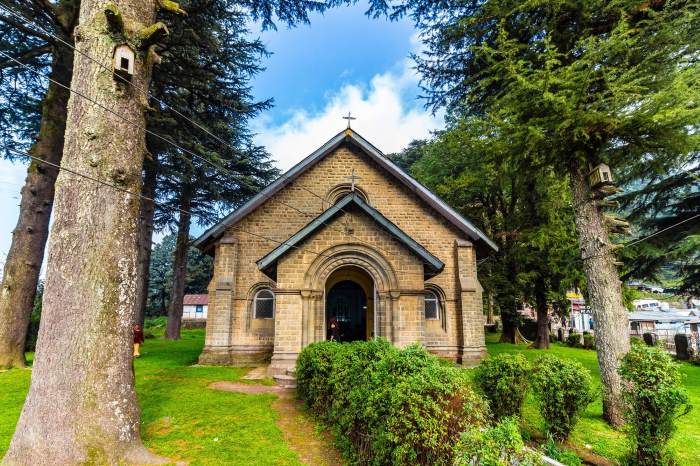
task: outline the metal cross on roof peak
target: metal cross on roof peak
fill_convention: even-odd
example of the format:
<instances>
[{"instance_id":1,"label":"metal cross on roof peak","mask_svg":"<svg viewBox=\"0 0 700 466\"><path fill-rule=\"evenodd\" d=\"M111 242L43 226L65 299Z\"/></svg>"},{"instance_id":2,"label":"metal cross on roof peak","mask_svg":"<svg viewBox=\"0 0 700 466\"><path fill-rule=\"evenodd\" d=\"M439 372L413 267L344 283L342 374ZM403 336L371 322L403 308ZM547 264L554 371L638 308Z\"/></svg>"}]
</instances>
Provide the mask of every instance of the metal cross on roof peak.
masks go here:
<instances>
[{"instance_id":1,"label":"metal cross on roof peak","mask_svg":"<svg viewBox=\"0 0 700 466\"><path fill-rule=\"evenodd\" d=\"M355 117L351 116L351 111L350 113L349 111L347 116L343 116L342 118L348 120L347 129L351 129L351 121L358 119Z\"/></svg>"}]
</instances>

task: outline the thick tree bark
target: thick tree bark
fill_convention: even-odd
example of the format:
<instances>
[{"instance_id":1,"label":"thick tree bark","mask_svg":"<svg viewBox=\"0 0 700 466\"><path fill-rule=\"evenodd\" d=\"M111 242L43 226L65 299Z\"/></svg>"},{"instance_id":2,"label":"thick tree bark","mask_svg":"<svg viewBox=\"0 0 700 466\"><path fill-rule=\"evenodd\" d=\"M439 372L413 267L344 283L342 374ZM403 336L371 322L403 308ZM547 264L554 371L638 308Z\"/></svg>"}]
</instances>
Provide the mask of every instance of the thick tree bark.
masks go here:
<instances>
[{"instance_id":1,"label":"thick tree bark","mask_svg":"<svg viewBox=\"0 0 700 466\"><path fill-rule=\"evenodd\" d=\"M516 303L514 299L507 299L501 307L501 311L502 331L500 341L502 343L516 344L516 339L517 321L514 315L516 312Z\"/></svg>"},{"instance_id":2,"label":"thick tree bark","mask_svg":"<svg viewBox=\"0 0 700 466\"><path fill-rule=\"evenodd\" d=\"M517 303L514 289L511 285L510 289L503 290L500 296L500 313L502 325L502 332L500 342L513 344L517 343L517 330L518 320L516 307ZM507 275L510 283L515 285L517 277L517 272L516 265L510 260L508 264Z\"/></svg>"},{"instance_id":3,"label":"thick tree bark","mask_svg":"<svg viewBox=\"0 0 700 466\"><path fill-rule=\"evenodd\" d=\"M150 283L149 271L152 248L152 240L154 229L153 223L155 210L155 205L152 201L142 198L140 202L139 227L138 284L136 304L137 302L137 306L134 319L134 322L143 327L147 306L149 285ZM153 160L147 160L144 164L144 175L143 180L142 195L150 199L154 199L157 185L157 162Z\"/></svg>"},{"instance_id":4,"label":"thick tree bark","mask_svg":"<svg viewBox=\"0 0 700 466\"><path fill-rule=\"evenodd\" d=\"M486 325L493 325L494 321L494 298L493 293L490 289L488 292L487 315Z\"/></svg>"},{"instance_id":5,"label":"thick tree bark","mask_svg":"<svg viewBox=\"0 0 700 466\"><path fill-rule=\"evenodd\" d=\"M583 268L587 279L589 299L595 325L597 353L603 387L603 409L605 419L614 426L623 425L623 401L621 397L621 379L618 373L621 359L630 349L627 315L622 300L621 284L609 243L608 232L602 213L592 200L587 179L587 170L584 164L574 158L570 167L570 179L573 196L576 228L583 261Z\"/></svg>"},{"instance_id":6,"label":"thick tree bark","mask_svg":"<svg viewBox=\"0 0 700 466\"><path fill-rule=\"evenodd\" d=\"M54 197L55 182L59 169L32 159L28 168L26 180L21 192L20 213L4 268L2 284L0 291L0 367L25 367L25 345L28 326L32 310L49 229L49 223ZM57 165L61 163L63 149L67 107L70 92L50 82L42 104L42 112L39 135L30 151L31 155ZM73 63L73 51L65 46L54 51L51 78L66 85L70 85Z\"/></svg>"},{"instance_id":7,"label":"thick tree bark","mask_svg":"<svg viewBox=\"0 0 700 466\"><path fill-rule=\"evenodd\" d=\"M192 197L192 188L188 181L184 186L181 194L180 205L181 210L178 223L178 230L174 254L173 267L173 276L170 305L169 306L166 332L165 337L168 339L179 339L183 312L183 304L187 266L187 260L189 249L189 235L191 219L189 214L185 213L190 209Z\"/></svg>"},{"instance_id":8,"label":"thick tree bark","mask_svg":"<svg viewBox=\"0 0 700 466\"><path fill-rule=\"evenodd\" d=\"M533 348L543 349L547 349L550 347L549 334L549 316L544 279L538 278L535 284L535 296L537 320L537 332L536 337L532 345Z\"/></svg>"},{"instance_id":9,"label":"thick tree bark","mask_svg":"<svg viewBox=\"0 0 700 466\"><path fill-rule=\"evenodd\" d=\"M140 438L140 414L135 391L132 356L133 322L136 295L137 249L139 202L137 197L61 170L57 179L53 223L49 242L46 280L41 323L30 388L4 463L14 465L137 464L164 462L142 446ZM69 102L62 166L136 193L140 193L143 156L145 152L144 112L151 65L145 54L138 51L134 64L133 87L116 83L112 73L80 54L75 55L72 86L76 91L93 98L137 125L130 124L76 94L72 94ZM111 0L82 0L79 27L75 32L77 47L102 61L111 56L118 39L108 31L104 11ZM122 0L117 2L127 34L132 37L142 28L151 25L156 13L156 0Z\"/></svg>"}]
</instances>

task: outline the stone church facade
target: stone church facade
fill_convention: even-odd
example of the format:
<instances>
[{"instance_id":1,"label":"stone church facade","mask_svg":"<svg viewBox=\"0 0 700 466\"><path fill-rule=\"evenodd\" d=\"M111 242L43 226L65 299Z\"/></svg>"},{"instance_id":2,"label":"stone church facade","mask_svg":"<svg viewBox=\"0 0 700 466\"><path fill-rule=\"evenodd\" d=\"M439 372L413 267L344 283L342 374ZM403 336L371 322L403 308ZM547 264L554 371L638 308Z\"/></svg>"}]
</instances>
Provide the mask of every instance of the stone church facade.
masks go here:
<instances>
[{"instance_id":1,"label":"stone church facade","mask_svg":"<svg viewBox=\"0 0 700 466\"><path fill-rule=\"evenodd\" d=\"M209 288L209 304L205 346L199 361L204 364L256 365L270 361L273 373L282 373L293 366L303 346L328 339L347 341L384 337L399 347L418 342L439 356L467 364L478 361L485 353L482 289L477 278L476 259L497 247L479 230L401 170L372 145L351 129L341 132L199 238L194 245L214 258L214 272Z\"/></svg>"}]
</instances>

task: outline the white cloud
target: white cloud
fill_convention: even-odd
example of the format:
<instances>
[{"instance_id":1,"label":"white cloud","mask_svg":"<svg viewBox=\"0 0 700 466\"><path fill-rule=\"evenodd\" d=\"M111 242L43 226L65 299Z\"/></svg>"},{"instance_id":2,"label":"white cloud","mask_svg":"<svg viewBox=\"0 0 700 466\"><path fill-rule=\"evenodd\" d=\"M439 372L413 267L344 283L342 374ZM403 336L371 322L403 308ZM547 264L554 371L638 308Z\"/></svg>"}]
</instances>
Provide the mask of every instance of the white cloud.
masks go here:
<instances>
[{"instance_id":1,"label":"white cloud","mask_svg":"<svg viewBox=\"0 0 700 466\"><path fill-rule=\"evenodd\" d=\"M5 257L10 247L12 236L12 231L16 224L19 214L20 192L26 176L26 165L19 162L13 163L4 159L0 159L0 220L0 258L0 265L4 264Z\"/></svg>"},{"instance_id":2,"label":"white cloud","mask_svg":"<svg viewBox=\"0 0 700 466\"><path fill-rule=\"evenodd\" d=\"M368 84L347 84L330 96L323 110L312 115L302 109L292 112L292 116L280 125L271 124L269 120L260 119L255 130L258 134L256 142L267 147L279 168L286 170L319 147L329 139L343 129L346 123L341 117L350 111L357 119L352 122L352 127L360 134L383 152L388 153L400 151L413 140L429 137L430 132L442 128L444 119L442 114L434 115L424 108L423 102L416 99L419 79L411 63L408 59L399 64L398 70L375 75Z\"/></svg>"}]
</instances>

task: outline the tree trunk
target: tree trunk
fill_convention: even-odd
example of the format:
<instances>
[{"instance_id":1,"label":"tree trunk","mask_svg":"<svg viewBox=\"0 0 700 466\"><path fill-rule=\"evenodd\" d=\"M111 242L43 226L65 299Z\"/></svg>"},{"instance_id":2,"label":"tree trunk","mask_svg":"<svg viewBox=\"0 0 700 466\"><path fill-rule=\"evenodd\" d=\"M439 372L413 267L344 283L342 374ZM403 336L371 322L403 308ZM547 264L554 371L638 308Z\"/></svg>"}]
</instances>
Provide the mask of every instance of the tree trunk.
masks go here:
<instances>
[{"instance_id":1,"label":"tree trunk","mask_svg":"<svg viewBox=\"0 0 700 466\"><path fill-rule=\"evenodd\" d=\"M0 295L0 367L25 367L25 343L47 239L55 186L58 168L30 159L26 180L21 192L20 213L5 264ZM42 104L42 113L39 134L29 153L34 156L56 165L60 164L63 151L67 107L70 91L50 82ZM68 86L71 81L73 54L71 48L59 47L54 51L51 78Z\"/></svg>"},{"instance_id":2,"label":"tree trunk","mask_svg":"<svg viewBox=\"0 0 700 466\"><path fill-rule=\"evenodd\" d=\"M603 387L603 410L605 419L613 426L621 426L623 422L623 401L621 397L621 379L618 373L621 358L630 350L627 315L622 300L621 284L609 243L607 227L604 223L602 213L592 200L588 184L586 168L579 160L573 159L570 169L571 185L573 197L576 228L583 261L583 269L587 279L589 298L595 324L597 354Z\"/></svg>"},{"instance_id":3,"label":"tree trunk","mask_svg":"<svg viewBox=\"0 0 700 466\"><path fill-rule=\"evenodd\" d=\"M149 272L152 247L152 240L154 229L153 221L155 210L155 206L152 201L142 198L140 202L139 227L138 284L136 304L137 302L137 306L135 314L134 322L143 327L145 318L150 280ZM157 173L157 162L152 160L147 160L144 164L144 173L142 195L150 199L154 199L156 193Z\"/></svg>"},{"instance_id":4,"label":"tree trunk","mask_svg":"<svg viewBox=\"0 0 700 466\"><path fill-rule=\"evenodd\" d=\"M170 305L169 306L166 333L165 337L168 339L179 339L183 312L183 304L189 247L190 215L183 212L182 211L189 211L191 204L192 192L189 179L183 188L181 196L180 205L181 210L179 217L177 238L174 252L173 269L173 276Z\"/></svg>"},{"instance_id":5,"label":"tree trunk","mask_svg":"<svg viewBox=\"0 0 700 466\"><path fill-rule=\"evenodd\" d=\"M516 343L516 333L518 321L515 315L517 314L515 299L506 298L500 307L501 311L502 333L499 342L514 344Z\"/></svg>"},{"instance_id":6,"label":"tree trunk","mask_svg":"<svg viewBox=\"0 0 700 466\"><path fill-rule=\"evenodd\" d=\"M547 302L545 284L543 279L537 278L535 285L535 294L537 321L537 334L532 346L533 348L542 349L549 349L550 345L549 336L549 315Z\"/></svg>"},{"instance_id":7,"label":"tree trunk","mask_svg":"<svg viewBox=\"0 0 700 466\"><path fill-rule=\"evenodd\" d=\"M145 449L140 440L140 414L135 391L132 355L133 315L136 303L137 247L139 204L137 197L62 170L57 178L53 224L50 236L42 318L30 388L4 463L10 465L136 464L166 462ZM136 124L129 124L85 99L72 93L69 103L62 166L136 193L140 193L143 156L145 152L144 110L151 66L144 53L137 50L131 87L115 81L112 73L80 54L75 55L72 86L76 91L89 96ZM116 44L115 34L108 31L104 11L110 0L82 0L78 26L75 32L76 46L103 61L112 56ZM151 25L156 13L156 0L120 0L118 4L127 35L134 37L138 30Z\"/></svg>"},{"instance_id":8,"label":"tree trunk","mask_svg":"<svg viewBox=\"0 0 700 466\"><path fill-rule=\"evenodd\" d=\"M494 321L494 300L493 291L489 290L488 293L487 315L487 319L486 324L489 325L493 325Z\"/></svg>"},{"instance_id":9,"label":"tree trunk","mask_svg":"<svg viewBox=\"0 0 700 466\"><path fill-rule=\"evenodd\" d=\"M499 304L502 327L503 328L500 340L501 343L508 343L513 344L517 343L517 330L519 323L519 317L517 311L517 299L514 285L517 279L517 271L515 262L509 260L507 263L507 274L509 285L503 290L501 290Z\"/></svg>"}]
</instances>

